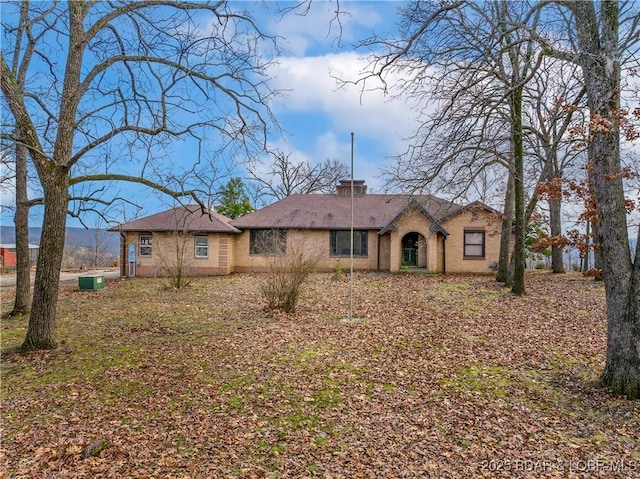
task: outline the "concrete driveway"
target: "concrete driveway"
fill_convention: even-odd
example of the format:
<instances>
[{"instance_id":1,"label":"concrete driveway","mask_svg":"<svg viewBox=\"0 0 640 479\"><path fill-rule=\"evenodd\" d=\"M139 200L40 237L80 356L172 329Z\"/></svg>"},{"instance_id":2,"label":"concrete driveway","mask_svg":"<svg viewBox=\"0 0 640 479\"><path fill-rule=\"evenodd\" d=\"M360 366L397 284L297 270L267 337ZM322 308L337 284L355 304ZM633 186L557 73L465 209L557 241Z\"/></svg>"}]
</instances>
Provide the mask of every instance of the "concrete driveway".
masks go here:
<instances>
[{"instance_id":1,"label":"concrete driveway","mask_svg":"<svg viewBox=\"0 0 640 479\"><path fill-rule=\"evenodd\" d=\"M84 270L80 272L60 272L60 278L61 284L78 284L78 279L80 276L91 275L103 275L105 280L120 279L120 274L119 269L97 269L95 270ZM0 287L2 288L15 286L16 280L15 274L5 274L0 276ZM33 273L31 276L31 283L33 284L35 276Z\"/></svg>"}]
</instances>

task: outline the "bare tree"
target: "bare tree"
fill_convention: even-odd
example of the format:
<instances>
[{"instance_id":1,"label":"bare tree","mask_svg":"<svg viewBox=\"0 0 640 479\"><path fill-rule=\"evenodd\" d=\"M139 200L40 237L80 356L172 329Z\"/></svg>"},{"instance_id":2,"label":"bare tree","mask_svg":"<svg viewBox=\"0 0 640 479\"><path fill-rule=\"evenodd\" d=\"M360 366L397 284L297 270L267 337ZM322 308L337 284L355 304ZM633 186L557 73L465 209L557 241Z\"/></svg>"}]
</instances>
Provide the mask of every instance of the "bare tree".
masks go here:
<instances>
[{"instance_id":1,"label":"bare tree","mask_svg":"<svg viewBox=\"0 0 640 479\"><path fill-rule=\"evenodd\" d=\"M15 210L14 219L16 243L16 289L13 309L8 315L19 315L28 313L31 306L31 291L29 239L29 210L32 205L29 201L28 194L28 151L21 125L16 122L14 126L13 137L15 152ZM12 61L10 66L18 94L24 95L26 83L28 67L35 52L35 44L43 32L33 32L33 25L28 21L29 13L29 1L23 1L20 6L17 25L15 27L15 41ZM27 39L27 45L23 45L24 39Z\"/></svg>"},{"instance_id":2,"label":"bare tree","mask_svg":"<svg viewBox=\"0 0 640 479\"><path fill-rule=\"evenodd\" d=\"M443 176L447 186L453 185L459 191L467 190L482 170L501 164L509 169L513 184L515 231L513 293L523 294L525 290L524 279L525 201L523 107L525 87L540 65L544 54L527 32L539 22L539 14L530 15L530 7L527 2L508 2L503 0L488 2L476 2L460 0L435 5L429 2L411 2L401 9L401 35L399 40L373 37L362 42L360 46L383 48L383 53L373 53L369 75L362 82L373 76L384 80L390 71L403 75L398 94L409 96L427 114L404 160L396 170L396 180L399 184L427 187L435 180L441 184ZM509 220L511 200L507 199L505 209L505 221ZM435 100L439 103L434 115L429 105Z\"/></svg>"},{"instance_id":3,"label":"bare tree","mask_svg":"<svg viewBox=\"0 0 640 479\"><path fill-rule=\"evenodd\" d=\"M105 228L100 228L101 224L99 221L90 231L91 235L90 252L90 265L95 268L100 267L111 266L115 259L112 253L109 251L109 247L113 233L109 233Z\"/></svg>"},{"instance_id":4,"label":"bare tree","mask_svg":"<svg viewBox=\"0 0 640 479\"><path fill-rule=\"evenodd\" d=\"M83 260L87 258L87 247L83 245L79 237L73 236L65 238L64 251L61 266L61 268L66 270L83 268L84 266Z\"/></svg>"},{"instance_id":5,"label":"bare tree","mask_svg":"<svg viewBox=\"0 0 640 479\"><path fill-rule=\"evenodd\" d=\"M584 170L584 148L579 147L579 142L574 141L570 133L571 127L581 123L583 119L579 113L584 105L585 95L581 74L575 66L550 58L545 58L541 67L528 83L525 93L525 102L527 106L524 111L525 117L526 147L532 157L538 160L540 176L537 184L539 188L543 183L547 188L549 206L549 224L551 236L556 238L562 236L562 195L559 188L567 171L573 168ZM551 249L552 271L556 273L564 273L563 254L563 247L553 242ZM532 192L532 202L527 209L528 217L532 214L538 200L537 186Z\"/></svg>"},{"instance_id":6,"label":"bare tree","mask_svg":"<svg viewBox=\"0 0 640 479\"><path fill-rule=\"evenodd\" d=\"M267 271L260 286L261 292L266 301L268 310L279 310L290 313L295 312L302 293L308 282L310 275L315 272L320 261L320 253L306 246L303 236L299 235L293 230L288 230L284 236L281 231L275 230L265 235L262 243L256 246L262 251L267 251L271 253L265 255L267 264ZM283 237L287 237L283 242Z\"/></svg>"},{"instance_id":7,"label":"bare tree","mask_svg":"<svg viewBox=\"0 0 640 479\"><path fill-rule=\"evenodd\" d=\"M76 188L87 184L89 189L104 181L127 181L153 188L174 197L190 196L205 207L199 195L207 192L202 184L213 160L240 151L250 157L265 146L267 126L275 123L268 105L275 93L268 88L265 73L268 63L261 54L260 43L276 41L262 33L248 15L232 8L225 2L187 2L166 0L155 2L116 2L20 3L26 15L3 15L3 28L7 34L0 59L0 83L4 99L36 169L43 191L44 219L29 326L23 349L55 348L55 322L60 269L64 247L66 216ZM192 142L194 155L188 162L167 166L160 161L172 141ZM38 72L21 80L15 71ZM26 27L20 30L12 21L23 22Z\"/></svg>"},{"instance_id":8,"label":"bare tree","mask_svg":"<svg viewBox=\"0 0 640 479\"><path fill-rule=\"evenodd\" d=\"M21 129L16 127L15 160L16 169L15 182L15 210L14 219L16 243L16 286L13 311L9 315L19 315L28 313L31 305L31 266L29 244L29 212L30 208L28 194L28 170L27 149L22 142Z\"/></svg>"},{"instance_id":9,"label":"bare tree","mask_svg":"<svg viewBox=\"0 0 640 479\"><path fill-rule=\"evenodd\" d=\"M640 227L638 228L635 254L632 258L628 234L623 177L620 155L620 113L621 65L624 58L630 54L636 55L640 38L639 17L636 7L630 2L604 1L560 2L564 12L571 16L570 41L566 44L574 48L547 47L548 52L561 59L577 64L582 68L590 117L588 149L593 172L593 190L596 198L599 223L599 236L607 304L607 349L606 364L601 377L602 382L612 393L634 399L640 398L640 277Z\"/></svg>"},{"instance_id":10,"label":"bare tree","mask_svg":"<svg viewBox=\"0 0 640 479\"><path fill-rule=\"evenodd\" d=\"M290 159L291 154L286 154L282 152L271 153L273 157L273 161L266 173L259 171L261 165L253 164L248 167L249 178L255 183L257 192L253 195L259 198L265 196L277 200L295 194L331 193L340 179L344 179L350 174L346 165L335 160L329 160L313 165L309 161L302 160L297 162Z\"/></svg>"}]
</instances>

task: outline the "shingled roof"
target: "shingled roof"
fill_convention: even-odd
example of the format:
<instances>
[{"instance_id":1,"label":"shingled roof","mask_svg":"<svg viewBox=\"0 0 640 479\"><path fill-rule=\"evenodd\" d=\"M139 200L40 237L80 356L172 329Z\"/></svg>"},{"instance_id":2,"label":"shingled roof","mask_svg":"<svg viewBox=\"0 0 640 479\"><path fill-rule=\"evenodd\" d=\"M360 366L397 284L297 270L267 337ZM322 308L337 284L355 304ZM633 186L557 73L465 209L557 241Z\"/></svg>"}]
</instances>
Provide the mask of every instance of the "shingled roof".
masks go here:
<instances>
[{"instance_id":1,"label":"shingled roof","mask_svg":"<svg viewBox=\"0 0 640 479\"><path fill-rule=\"evenodd\" d=\"M307 195L292 195L252 213L231 221L232 226L242 229L282 228L303 229L348 229L351 225L351 196L309 194ZM385 230L393 229L393 222L408 208L416 206L437 222L464 209L461 205L429 195L393 195L364 194L354 196L354 228ZM441 230L440 224L437 229Z\"/></svg>"},{"instance_id":2,"label":"shingled roof","mask_svg":"<svg viewBox=\"0 0 640 479\"><path fill-rule=\"evenodd\" d=\"M188 232L209 232L232 233L240 233L240 231L230 224L230 219L213 211L203 212L199 205L192 205L179 206L169 210L128 222L115 227L109 228L109 231L136 231L159 232L177 231Z\"/></svg>"}]
</instances>

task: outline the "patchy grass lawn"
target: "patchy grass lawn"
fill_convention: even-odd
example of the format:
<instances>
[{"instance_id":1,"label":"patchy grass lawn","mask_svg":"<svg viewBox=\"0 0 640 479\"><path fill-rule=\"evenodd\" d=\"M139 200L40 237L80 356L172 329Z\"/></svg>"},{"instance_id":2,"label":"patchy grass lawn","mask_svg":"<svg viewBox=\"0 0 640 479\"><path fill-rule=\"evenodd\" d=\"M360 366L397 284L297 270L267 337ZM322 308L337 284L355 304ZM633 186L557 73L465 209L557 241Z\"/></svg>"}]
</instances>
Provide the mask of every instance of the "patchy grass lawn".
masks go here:
<instances>
[{"instance_id":1,"label":"patchy grass lawn","mask_svg":"<svg viewBox=\"0 0 640 479\"><path fill-rule=\"evenodd\" d=\"M489 276L360 275L355 279L354 314L363 321L344 322L348 311L348 281L334 281L330 274L314 276L296 315L268 315L258 292L259 275L244 275L199 279L183 291L166 290L159 280L135 280L107 283L107 289L89 293L63 288L59 302L58 350L21 355L7 352L23 340L27 318L2 321L2 439L0 457L4 478L115 477L119 478L324 477L328 478L469 477L640 477L640 403L612 397L595 386L605 355L605 311L602 285L575 275L531 274L527 280L528 293L523 299L512 295ZM99 439L108 445L98 456L82 459L83 448ZM3 310L13 299L2 290Z\"/></svg>"}]
</instances>

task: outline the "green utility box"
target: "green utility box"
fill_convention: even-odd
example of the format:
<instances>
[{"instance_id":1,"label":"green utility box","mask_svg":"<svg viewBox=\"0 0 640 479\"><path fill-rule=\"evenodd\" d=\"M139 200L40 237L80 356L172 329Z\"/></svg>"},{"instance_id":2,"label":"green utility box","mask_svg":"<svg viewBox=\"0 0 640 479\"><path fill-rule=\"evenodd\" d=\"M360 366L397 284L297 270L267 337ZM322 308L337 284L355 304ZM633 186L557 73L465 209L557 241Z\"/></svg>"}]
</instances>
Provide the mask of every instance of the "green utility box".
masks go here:
<instances>
[{"instance_id":1,"label":"green utility box","mask_svg":"<svg viewBox=\"0 0 640 479\"><path fill-rule=\"evenodd\" d=\"M87 275L85 276L79 276L79 291L92 291L104 288L104 275Z\"/></svg>"}]
</instances>

